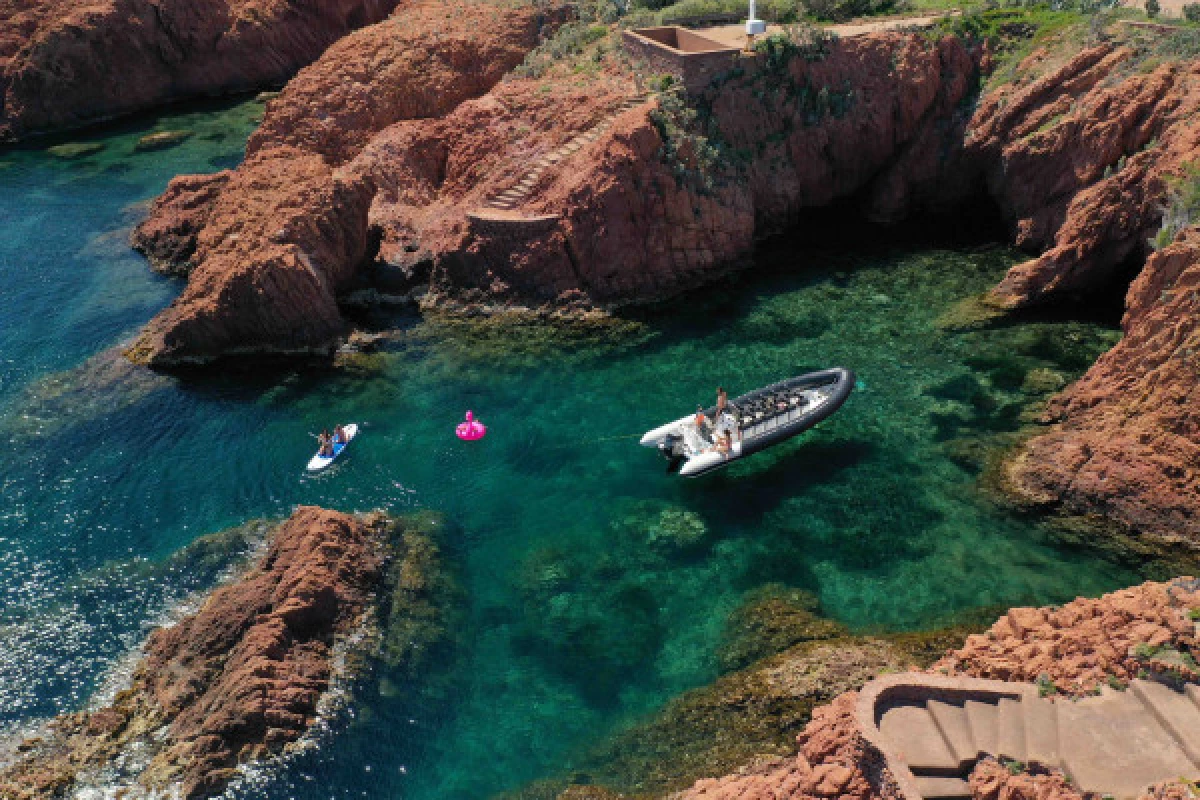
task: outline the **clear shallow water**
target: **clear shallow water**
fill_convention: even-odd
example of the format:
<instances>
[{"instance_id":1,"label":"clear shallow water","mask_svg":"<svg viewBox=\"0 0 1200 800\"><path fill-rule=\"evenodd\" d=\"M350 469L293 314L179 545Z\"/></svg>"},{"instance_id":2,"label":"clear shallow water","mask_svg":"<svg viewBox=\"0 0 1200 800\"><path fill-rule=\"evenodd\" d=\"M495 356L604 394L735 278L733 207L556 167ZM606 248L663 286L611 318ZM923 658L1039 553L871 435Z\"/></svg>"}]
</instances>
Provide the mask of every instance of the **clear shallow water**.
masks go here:
<instances>
[{"instance_id":1,"label":"clear shallow water","mask_svg":"<svg viewBox=\"0 0 1200 800\"><path fill-rule=\"evenodd\" d=\"M979 607L1056 602L1134 582L1136 577L1091 553L1055 548L1036 523L993 507L975 485L986 437L1014 429L1020 409L1059 379L1071 377L1116 340L1114 332L1088 323L1035 323L967 333L944 332L934 323L954 304L991 286L1012 260L1010 253L880 247L838 252L782 246L762 255L764 275L689 298L668 313L590 334L409 321L390 349L340 369L181 379L150 377L122 366L111 350L175 294L178 284L154 277L123 244L138 203L158 193L172 174L233 164L258 108L248 105L145 123L197 133L174 151L133 155L137 126L102 139L104 151L70 162L33 150L0 155L0 352L0 433L10 445L0 457L0 731L85 703L155 621L188 593L211 584L225 560L174 555L203 534L314 502L346 510L431 508L445 512L453 523L446 546L459 557L471 604L462 657L435 698L415 704L405 687L383 677L334 737L247 796L474 798L517 787L563 766L573 752L715 674L714 653L725 618L748 590L772 580L813 590L825 614L858 629L917 629L945 624ZM853 367L862 383L845 408L810 435L696 482L668 476L656 454L636 447L639 433L710 399L717 382L736 394L799 371L834 364ZM313 431L337 421L360 421L362 434L337 466L316 479L303 475ZM492 428L486 440L467 446L452 437L453 426L469 406ZM704 532L690 545L672 537Z\"/></svg>"}]
</instances>

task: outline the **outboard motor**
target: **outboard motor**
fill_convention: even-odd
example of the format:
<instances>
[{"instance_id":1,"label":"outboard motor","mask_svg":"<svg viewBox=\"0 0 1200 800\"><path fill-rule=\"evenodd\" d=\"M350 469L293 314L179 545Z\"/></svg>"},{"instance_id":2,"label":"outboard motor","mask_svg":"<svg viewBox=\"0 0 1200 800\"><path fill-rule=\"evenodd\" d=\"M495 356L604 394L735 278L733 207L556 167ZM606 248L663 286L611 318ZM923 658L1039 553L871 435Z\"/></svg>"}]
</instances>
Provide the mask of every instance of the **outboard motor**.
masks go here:
<instances>
[{"instance_id":1,"label":"outboard motor","mask_svg":"<svg viewBox=\"0 0 1200 800\"><path fill-rule=\"evenodd\" d=\"M668 473L677 471L686 459L686 455L684 451L683 438L681 434L673 433L668 435L658 444L658 451L668 460Z\"/></svg>"}]
</instances>

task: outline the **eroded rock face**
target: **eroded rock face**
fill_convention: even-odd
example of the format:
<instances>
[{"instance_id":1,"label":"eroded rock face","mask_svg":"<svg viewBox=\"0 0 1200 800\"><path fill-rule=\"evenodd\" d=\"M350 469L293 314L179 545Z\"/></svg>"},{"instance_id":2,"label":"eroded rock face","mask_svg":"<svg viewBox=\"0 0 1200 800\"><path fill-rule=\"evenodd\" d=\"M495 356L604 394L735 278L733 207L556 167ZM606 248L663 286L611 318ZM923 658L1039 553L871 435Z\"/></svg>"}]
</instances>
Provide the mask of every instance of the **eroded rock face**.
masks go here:
<instances>
[{"instance_id":1,"label":"eroded rock face","mask_svg":"<svg viewBox=\"0 0 1200 800\"><path fill-rule=\"evenodd\" d=\"M132 359L158 366L206 362L224 356L328 352L346 327L334 300L355 276L369 254L368 213L374 189L358 172L339 167L377 132L411 118L435 117L472 96L483 93L523 59L547 27L563 16L527 7L504 8L468 2L428 3L408 8L393 18L345 37L316 64L301 72L269 106L262 128L249 143L247 160L233 173L210 177L185 176L175 179L133 238L161 270L189 273L189 285L181 297L151 322L129 352Z\"/></svg>"},{"instance_id":2,"label":"eroded rock face","mask_svg":"<svg viewBox=\"0 0 1200 800\"><path fill-rule=\"evenodd\" d=\"M97 711L66 715L55 720L44 738L27 742L19 759L0 771L0 796L19 798L45 797L71 788L79 774L103 766L133 770L124 778L148 788L176 787L187 798L218 794L234 776L236 766L278 753L305 733L316 717L318 703L335 676L334 641L363 623L384 570L388 522L380 516L363 519L313 507L300 507L275 533L263 558L235 582L216 590L197 612L150 636L130 688L118 694L112 705ZM141 753L137 759L117 759L133 748Z\"/></svg>"},{"instance_id":3,"label":"eroded rock face","mask_svg":"<svg viewBox=\"0 0 1200 800\"><path fill-rule=\"evenodd\" d=\"M1053 401L1046 419L1053 428L1028 442L1007 466L1007 481L1020 497L1073 514L1105 516L1139 532L1160 547L1194 558L1200 537L1200 354L1200 234L1194 228L1180 236L1175 243L1153 254L1127 293L1127 309L1121 324L1126 336L1079 380Z\"/></svg>"},{"instance_id":4,"label":"eroded rock face","mask_svg":"<svg viewBox=\"0 0 1200 800\"><path fill-rule=\"evenodd\" d=\"M1200 134L1191 123L1200 107L1200 92L1195 89L1200 62L1169 61L1145 72L1134 48L1103 44L1085 50L1055 69L1052 54L1038 50L1016 70L1026 78L999 86L983 98L968 130L967 157L983 165L989 190L1013 221L1017 245L1043 254L1014 268L993 293L993 300L1009 308L1043 303L1067 293L1089 293L1103 287L1126 261L1145 256L1148 240L1159 229L1167 179L1200 154Z\"/></svg>"},{"instance_id":5,"label":"eroded rock face","mask_svg":"<svg viewBox=\"0 0 1200 800\"><path fill-rule=\"evenodd\" d=\"M281 83L349 30L384 19L395 6L395 0L335 0L308 5L254 0L88 0L79 4L49 0L4 0L0 5L0 141L18 139L31 134L62 129L190 97L240 91Z\"/></svg>"}]
</instances>

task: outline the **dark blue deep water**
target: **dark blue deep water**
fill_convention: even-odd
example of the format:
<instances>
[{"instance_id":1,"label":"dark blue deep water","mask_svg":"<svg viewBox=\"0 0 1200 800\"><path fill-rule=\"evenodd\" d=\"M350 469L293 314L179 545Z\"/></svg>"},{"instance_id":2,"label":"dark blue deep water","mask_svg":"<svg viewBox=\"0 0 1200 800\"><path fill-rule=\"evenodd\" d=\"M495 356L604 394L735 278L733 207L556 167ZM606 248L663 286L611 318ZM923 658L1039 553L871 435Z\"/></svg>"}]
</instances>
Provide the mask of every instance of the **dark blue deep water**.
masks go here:
<instances>
[{"instance_id":1,"label":"dark blue deep water","mask_svg":"<svg viewBox=\"0 0 1200 800\"><path fill-rule=\"evenodd\" d=\"M407 321L388 349L345 366L182 379L151 376L125 367L114 350L179 291L179 283L155 276L126 245L129 228L173 175L234 165L260 107L249 104L148 119L88 140L104 149L71 159L42 148L0 153L0 645L0 735L85 704L117 686L147 629L218 578L226 559L185 550L197 537L312 502L345 510L439 510L448 516L446 549L459 560L470 603L462 659L446 668L438 699L414 704L405 685L377 680L311 753L235 794L263 797L479 798L552 773L577 751L716 674L714 652L724 621L747 592L770 581L810 589L827 615L856 629L911 630L951 623L985 606L1057 602L1133 582L1137 577L1091 553L1054 545L1039 523L996 507L978 486L979 469L997 435L1016 430L1022 412L1115 343L1117 332L1089 322L1043 321L957 333L936 323L957 304L991 286L1017 256L1009 252L904 247L775 247L750 277L697 294L639 319L596 331ZM636 447L636 435L710 399L718 382L737 394L804 369L836 364L855 368L862 382L843 410L811 434L701 481L668 476L654 453ZM302 472L314 445L308 433L337 421L358 421L363 432L338 466L314 480ZM135 139L152 129L189 129L193 136L174 149L136 154ZM451 434L466 407L492 428L485 441L466 446ZM681 552L671 539L691 532L702 542Z\"/></svg>"}]
</instances>

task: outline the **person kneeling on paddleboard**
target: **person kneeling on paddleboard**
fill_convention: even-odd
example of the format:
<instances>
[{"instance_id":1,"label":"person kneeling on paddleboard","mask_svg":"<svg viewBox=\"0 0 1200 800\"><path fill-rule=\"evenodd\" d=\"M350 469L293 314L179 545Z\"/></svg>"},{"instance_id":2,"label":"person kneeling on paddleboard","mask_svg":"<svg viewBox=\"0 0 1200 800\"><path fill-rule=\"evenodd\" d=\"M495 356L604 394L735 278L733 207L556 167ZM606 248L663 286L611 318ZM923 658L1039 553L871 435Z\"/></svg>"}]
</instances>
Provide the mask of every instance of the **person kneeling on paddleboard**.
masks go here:
<instances>
[{"instance_id":1,"label":"person kneeling on paddleboard","mask_svg":"<svg viewBox=\"0 0 1200 800\"><path fill-rule=\"evenodd\" d=\"M344 429L340 424L335 426L332 441L334 445L343 444L347 442L346 434Z\"/></svg>"},{"instance_id":2,"label":"person kneeling on paddleboard","mask_svg":"<svg viewBox=\"0 0 1200 800\"><path fill-rule=\"evenodd\" d=\"M318 438L319 444L318 456L328 457L333 455L333 441L327 429L322 431Z\"/></svg>"}]
</instances>

